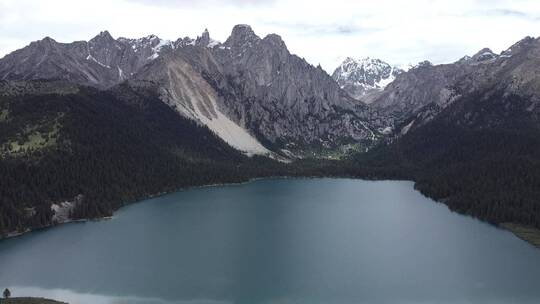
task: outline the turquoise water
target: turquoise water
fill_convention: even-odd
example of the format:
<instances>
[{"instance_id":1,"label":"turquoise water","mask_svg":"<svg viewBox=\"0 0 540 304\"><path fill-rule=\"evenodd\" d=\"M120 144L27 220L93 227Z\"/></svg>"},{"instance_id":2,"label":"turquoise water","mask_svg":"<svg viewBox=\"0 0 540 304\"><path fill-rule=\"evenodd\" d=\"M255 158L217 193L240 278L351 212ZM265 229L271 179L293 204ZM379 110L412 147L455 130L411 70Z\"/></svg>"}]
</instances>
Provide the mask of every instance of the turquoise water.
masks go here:
<instances>
[{"instance_id":1,"label":"turquoise water","mask_svg":"<svg viewBox=\"0 0 540 304\"><path fill-rule=\"evenodd\" d=\"M258 181L242 185L198 188L147 200L122 209L110 220L70 224L29 234L0 242L0 288L10 287L14 295L39 295L77 303L313 303L540 303L540 251L507 232L468 217L452 213L444 206L424 197L414 190L411 182L389 181L376 182L344 179L278 179Z\"/></svg>"}]
</instances>

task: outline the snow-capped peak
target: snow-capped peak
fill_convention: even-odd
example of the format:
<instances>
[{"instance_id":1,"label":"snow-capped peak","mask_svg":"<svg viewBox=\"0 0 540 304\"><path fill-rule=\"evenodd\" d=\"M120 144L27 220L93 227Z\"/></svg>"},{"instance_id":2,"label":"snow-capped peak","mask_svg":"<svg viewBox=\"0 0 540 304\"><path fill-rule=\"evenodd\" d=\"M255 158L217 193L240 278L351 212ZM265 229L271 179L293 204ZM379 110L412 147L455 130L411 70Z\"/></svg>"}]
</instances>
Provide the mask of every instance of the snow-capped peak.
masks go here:
<instances>
[{"instance_id":1,"label":"snow-capped peak","mask_svg":"<svg viewBox=\"0 0 540 304\"><path fill-rule=\"evenodd\" d=\"M157 58L166 46L172 49L176 48L171 40L162 39L155 35L148 35L148 36L136 39L120 38L117 40L120 42L126 44L136 53L147 54L147 59L152 60Z\"/></svg>"},{"instance_id":2,"label":"snow-capped peak","mask_svg":"<svg viewBox=\"0 0 540 304\"><path fill-rule=\"evenodd\" d=\"M348 56L334 72L332 76L338 83L345 90L354 98L359 99L369 91L374 90L382 90L395 79L395 77L403 71L402 69L391 65L379 59L375 59L368 57L361 59L355 59Z\"/></svg>"},{"instance_id":3,"label":"snow-capped peak","mask_svg":"<svg viewBox=\"0 0 540 304\"><path fill-rule=\"evenodd\" d=\"M494 59L497 58L498 55L496 54L488 48L484 48L471 57L471 61L472 60L476 62L481 62Z\"/></svg>"},{"instance_id":4,"label":"snow-capped peak","mask_svg":"<svg viewBox=\"0 0 540 304\"><path fill-rule=\"evenodd\" d=\"M158 57L164 47L168 46L168 47L172 48L174 47L172 41L168 40L161 39L157 38L158 39L158 43L154 46L153 45L152 49L153 54L150 56L152 60Z\"/></svg>"}]
</instances>

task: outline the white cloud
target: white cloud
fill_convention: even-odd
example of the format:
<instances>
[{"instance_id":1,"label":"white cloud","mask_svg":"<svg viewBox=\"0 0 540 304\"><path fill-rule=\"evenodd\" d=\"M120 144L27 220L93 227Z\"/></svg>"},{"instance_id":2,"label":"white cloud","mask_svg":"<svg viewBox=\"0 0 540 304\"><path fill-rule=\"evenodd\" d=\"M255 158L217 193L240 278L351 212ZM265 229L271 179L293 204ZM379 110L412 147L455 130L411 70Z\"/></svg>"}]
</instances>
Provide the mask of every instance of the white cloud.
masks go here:
<instances>
[{"instance_id":1,"label":"white cloud","mask_svg":"<svg viewBox=\"0 0 540 304\"><path fill-rule=\"evenodd\" d=\"M401 1L395 0L361 1L335 0L329 1L287 0L231 0L227 1L207 0L192 1L186 0L175 1L169 0L99 0L87 1L65 0L0 0L0 56L26 45L31 41L50 36L62 42L89 39L100 31L106 29L116 36L137 37L153 34L170 39L186 36L196 36L205 28L209 29L212 36L220 40L225 40L235 24L244 23L251 24L260 37L270 33L280 34L292 51L315 65L319 63L329 72L346 56L361 57L377 57L395 64L415 63L426 59L436 63L452 62L466 54L471 54L484 47L489 47L498 52L527 35L540 36L540 7L535 0L463 0L445 1L417 0Z\"/></svg>"}]
</instances>

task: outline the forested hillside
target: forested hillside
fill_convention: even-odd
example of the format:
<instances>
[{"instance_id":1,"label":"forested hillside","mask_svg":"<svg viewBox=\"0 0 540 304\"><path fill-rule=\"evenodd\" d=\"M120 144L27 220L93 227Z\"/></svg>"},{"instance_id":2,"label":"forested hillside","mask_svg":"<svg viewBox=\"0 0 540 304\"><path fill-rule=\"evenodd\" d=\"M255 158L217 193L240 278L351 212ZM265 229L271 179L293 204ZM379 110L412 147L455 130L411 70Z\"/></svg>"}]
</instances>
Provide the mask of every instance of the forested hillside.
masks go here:
<instances>
[{"instance_id":1,"label":"forested hillside","mask_svg":"<svg viewBox=\"0 0 540 304\"><path fill-rule=\"evenodd\" d=\"M125 85L107 92L85 87L66 86L71 89L45 91L42 84L19 84L27 87L19 93L16 89L0 98L0 173L2 177L0 191L0 232L5 233L30 227L50 226L52 219L51 204L67 201L76 202L76 206L71 212L73 217L96 217L108 215L122 204L155 193L177 189L181 187L244 180L252 173L247 169L239 169L252 161L226 144L206 129L178 115L149 91L142 88L136 91Z\"/></svg>"},{"instance_id":2,"label":"forested hillside","mask_svg":"<svg viewBox=\"0 0 540 304\"><path fill-rule=\"evenodd\" d=\"M416 188L425 194L446 204L453 210L480 218L496 224L508 222L513 222L540 228L540 132L537 113L531 110L531 98L503 94L499 91L492 90L465 97L438 115L435 119L388 144L382 145L366 155L358 155L354 161L360 165L372 166L416 181Z\"/></svg>"}]
</instances>

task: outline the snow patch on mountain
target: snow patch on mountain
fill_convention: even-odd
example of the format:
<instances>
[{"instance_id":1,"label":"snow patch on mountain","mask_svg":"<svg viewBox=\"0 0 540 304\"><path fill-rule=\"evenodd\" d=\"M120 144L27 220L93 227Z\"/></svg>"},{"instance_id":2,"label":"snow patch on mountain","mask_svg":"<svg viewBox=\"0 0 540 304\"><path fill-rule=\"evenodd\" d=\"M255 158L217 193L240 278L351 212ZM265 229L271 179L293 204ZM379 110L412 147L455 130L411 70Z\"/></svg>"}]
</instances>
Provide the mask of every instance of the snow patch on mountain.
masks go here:
<instances>
[{"instance_id":1,"label":"snow patch on mountain","mask_svg":"<svg viewBox=\"0 0 540 304\"><path fill-rule=\"evenodd\" d=\"M337 83L355 99L360 99L365 95L374 90L381 91L389 84L394 81L395 77L404 71L400 68L389 64L379 59L373 59L368 57L363 59L355 59L348 56L343 62L334 72L332 76Z\"/></svg>"},{"instance_id":2,"label":"snow patch on mountain","mask_svg":"<svg viewBox=\"0 0 540 304\"><path fill-rule=\"evenodd\" d=\"M121 66L117 66L119 76L118 74L118 76L121 81L125 80L126 78L123 71L120 67Z\"/></svg>"},{"instance_id":3,"label":"snow patch on mountain","mask_svg":"<svg viewBox=\"0 0 540 304\"><path fill-rule=\"evenodd\" d=\"M213 48L217 46L221 45L221 42L217 40L211 39L207 46L209 48Z\"/></svg>"},{"instance_id":4,"label":"snow patch on mountain","mask_svg":"<svg viewBox=\"0 0 540 304\"><path fill-rule=\"evenodd\" d=\"M147 57L148 60L153 60L159 57L162 52L164 48L175 49L175 44L171 41L166 39L162 39L154 35L150 35L145 37L136 39L120 38L117 40L121 43L129 45L133 51L133 52L138 53L149 54Z\"/></svg>"},{"instance_id":5,"label":"snow patch on mountain","mask_svg":"<svg viewBox=\"0 0 540 304\"><path fill-rule=\"evenodd\" d=\"M151 56L153 60L154 59L157 58L161 52L163 48L167 46L171 48L174 48L172 41L168 40L161 39L156 37L158 40L158 44L152 47L153 55Z\"/></svg>"},{"instance_id":6,"label":"snow patch on mountain","mask_svg":"<svg viewBox=\"0 0 540 304\"><path fill-rule=\"evenodd\" d=\"M110 69L110 66L104 64L95 59L92 55L89 54L86 58L86 60L93 61L100 65L100 66Z\"/></svg>"}]
</instances>

